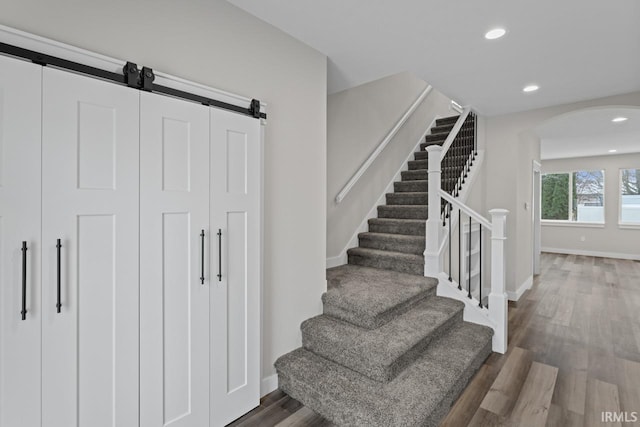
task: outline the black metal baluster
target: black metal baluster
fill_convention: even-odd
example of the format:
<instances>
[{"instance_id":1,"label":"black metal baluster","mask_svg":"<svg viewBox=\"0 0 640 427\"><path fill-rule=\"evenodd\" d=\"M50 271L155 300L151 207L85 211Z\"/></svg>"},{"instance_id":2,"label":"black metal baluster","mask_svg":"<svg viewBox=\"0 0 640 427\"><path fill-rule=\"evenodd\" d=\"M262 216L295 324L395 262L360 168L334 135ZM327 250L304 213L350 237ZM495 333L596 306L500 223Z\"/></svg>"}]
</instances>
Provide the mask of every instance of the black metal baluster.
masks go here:
<instances>
[{"instance_id":1,"label":"black metal baluster","mask_svg":"<svg viewBox=\"0 0 640 427\"><path fill-rule=\"evenodd\" d=\"M481 309L483 307L482 300L482 242L483 244L482 237L482 226L483 225L479 224L479 305Z\"/></svg>"},{"instance_id":2,"label":"black metal baluster","mask_svg":"<svg viewBox=\"0 0 640 427\"><path fill-rule=\"evenodd\" d=\"M200 234L201 240L201 278L200 276L201 284L203 285L205 281L205 250L205 233L204 229L202 229Z\"/></svg>"},{"instance_id":3,"label":"black metal baluster","mask_svg":"<svg viewBox=\"0 0 640 427\"><path fill-rule=\"evenodd\" d=\"M448 235L449 257L449 276L448 278L449 282L452 282L451 271L452 273L452 252L451 245L452 247L451 235L452 211L451 213L452 208L452 204L450 203L448 204L449 214L449 219Z\"/></svg>"},{"instance_id":4,"label":"black metal baluster","mask_svg":"<svg viewBox=\"0 0 640 427\"><path fill-rule=\"evenodd\" d=\"M56 279L57 287L57 304L56 302L57 313L61 313L61 306L62 308L61 299L61 247L62 247L61 243L61 239L57 239L56 247L57 255L57 281Z\"/></svg>"},{"instance_id":5,"label":"black metal baluster","mask_svg":"<svg viewBox=\"0 0 640 427\"><path fill-rule=\"evenodd\" d=\"M220 282L222 278L222 245L221 240L222 234L221 229L219 229L217 234L219 243L218 247L219 263L219 270L217 276Z\"/></svg>"},{"instance_id":6,"label":"black metal baluster","mask_svg":"<svg viewBox=\"0 0 640 427\"><path fill-rule=\"evenodd\" d=\"M26 320L27 309L26 308L26 297L27 275L27 242L23 240L22 245L22 288L22 311L21 309L22 320Z\"/></svg>"},{"instance_id":7,"label":"black metal baluster","mask_svg":"<svg viewBox=\"0 0 640 427\"><path fill-rule=\"evenodd\" d=\"M469 229L468 250L468 297L470 298L472 297L471 292L471 243L472 219L470 215L469 217Z\"/></svg>"},{"instance_id":8,"label":"black metal baluster","mask_svg":"<svg viewBox=\"0 0 640 427\"><path fill-rule=\"evenodd\" d=\"M458 289L462 291L462 288L461 283L463 279L461 275L462 255L462 236L461 231L462 227L461 218L461 209L458 209L459 215L458 227L459 233L459 266L458 285Z\"/></svg>"},{"instance_id":9,"label":"black metal baluster","mask_svg":"<svg viewBox=\"0 0 640 427\"><path fill-rule=\"evenodd\" d=\"M474 156L478 154L477 149L477 145L478 141L477 140L477 116L478 115L474 114Z\"/></svg>"}]
</instances>

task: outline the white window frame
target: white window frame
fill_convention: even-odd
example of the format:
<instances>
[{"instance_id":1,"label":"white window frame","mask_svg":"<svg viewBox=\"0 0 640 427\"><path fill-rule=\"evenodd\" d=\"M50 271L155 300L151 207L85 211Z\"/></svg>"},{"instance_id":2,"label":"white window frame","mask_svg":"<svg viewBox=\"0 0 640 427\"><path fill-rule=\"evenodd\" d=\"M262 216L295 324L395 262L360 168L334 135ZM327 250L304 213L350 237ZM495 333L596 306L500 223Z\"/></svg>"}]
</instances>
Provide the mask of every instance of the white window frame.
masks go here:
<instances>
[{"instance_id":1,"label":"white window frame","mask_svg":"<svg viewBox=\"0 0 640 427\"><path fill-rule=\"evenodd\" d=\"M587 221L574 221L570 219L564 220L545 219L541 218L541 225L548 226L572 226L598 228L603 228L606 223L606 173L605 169L579 169L567 171L565 170L559 171L546 171L541 174L541 180L544 175L559 174L569 174L569 186L568 195L569 199L568 206L569 217L573 211L573 175L577 172L590 171L588 172L599 171L602 173L603 181L603 189L602 193L603 203L603 222ZM640 228L640 224L636 225L633 224L629 227L636 228ZM627 224L619 224L621 228L629 226ZM621 172L618 176L621 177Z\"/></svg>"},{"instance_id":2,"label":"white window frame","mask_svg":"<svg viewBox=\"0 0 640 427\"><path fill-rule=\"evenodd\" d=\"M622 171L632 169L640 169L640 167L636 168L622 167L624 168L619 168L618 179L618 227L622 229L640 229L640 222L623 222L622 219ZM635 178L639 179L640 177Z\"/></svg>"}]
</instances>

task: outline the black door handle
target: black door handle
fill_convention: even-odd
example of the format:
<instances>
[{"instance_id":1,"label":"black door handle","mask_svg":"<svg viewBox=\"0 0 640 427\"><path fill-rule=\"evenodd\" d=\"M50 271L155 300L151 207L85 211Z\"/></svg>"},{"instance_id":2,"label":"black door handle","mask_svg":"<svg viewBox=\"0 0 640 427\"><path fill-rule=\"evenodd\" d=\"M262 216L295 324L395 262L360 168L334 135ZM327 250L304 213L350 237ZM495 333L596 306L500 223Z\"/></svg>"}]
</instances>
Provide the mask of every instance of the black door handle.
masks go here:
<instances>
[{"instance_id":1,"label":"black door handle","mask_svg":"<svg viewBox=\"0 0 640 427\"><path fill-rule=\"evenodd\" d=\"M219 267L217 276L220 282L222 278L222 266L221 268L222 260L222 253L221 255L222 249L222 245L221 241L222 235L221 229L219 229L217 235L218 235L219 251L218 249L219 261Z\"/></svg>"},{"instance_id":2,"label":"black door handle","mask_svg":"<svg viewBox=\"0 0 640 427\"><path fill-rule=\"evenodd\" d=\"M26 320L27 309L26 308L26 296L27 274L27 242L23 240L22 245L22 304L22 311L21 309L22 320Z\"/></svg>"},{"instance_id":3,"label":"black door handle","mask_svg":"<svg viewBox=\"0 0 640 427\"><path fill-rule=\"evenodd\" d=\"M57 310L57 313L61 313L61 306L62 308L61 299L61 247L62 247L61 243L61 239L57 239L56 247L57 249L57 302L56 306Z\"/></svg>"},{"instance_id":4,"label":"black door handle","mask_svg":"<svg viewBox=\"0 0 640 427\"><path fill-rule=\"evenodd\" d=\"M201 284L204 284L205 280L205 271L204 273L205 267L204 268L205 260L205 231L201 229L201 235L200 233L201 241L201 274L200 281L201 279Z\"/></svg>"}]
</instances>

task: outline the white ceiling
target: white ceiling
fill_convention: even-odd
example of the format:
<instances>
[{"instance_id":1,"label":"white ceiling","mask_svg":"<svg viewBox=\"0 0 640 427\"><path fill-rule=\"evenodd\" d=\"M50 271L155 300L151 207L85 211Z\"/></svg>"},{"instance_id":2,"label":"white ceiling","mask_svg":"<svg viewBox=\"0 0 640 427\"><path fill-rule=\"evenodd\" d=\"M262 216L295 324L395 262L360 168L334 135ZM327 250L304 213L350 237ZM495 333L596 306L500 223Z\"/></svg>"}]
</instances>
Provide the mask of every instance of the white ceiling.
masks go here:
<instances>
[{"instance_id":1,"label":"white ceiling","mask_svg":"<svg viewBox=\"0 0 640 427\"><path fill-rule=\"evenodd\" d=\"M410 71L461 104L474 106L481 114L496 115L640 90L640 0L630 0L399 0L227 0L279 28L328 56L328 91L332 93L402 71ZM503 38L492 41L484 40L485 31L503 25L509 31ZM538 93L522 94L522 88L531 82L540 85Z\"/></svg>"},{"instance_id":2,"label":"white ceiling","mask_svg":"<svg viewBox=\"0 0 640 427\"><path fill-rule=\"evenodd\" d=\"M640 109L618 108L600 108L574 112L556 118L538 127L535 131L541 139L541 159L547 159L579 157L617 154L636 153L640 152ZM611 120L616 117L628 117L627 121L614 124ZM612 149L616 149L616 153L608 153Z\"/></svg>"}]
</instances>

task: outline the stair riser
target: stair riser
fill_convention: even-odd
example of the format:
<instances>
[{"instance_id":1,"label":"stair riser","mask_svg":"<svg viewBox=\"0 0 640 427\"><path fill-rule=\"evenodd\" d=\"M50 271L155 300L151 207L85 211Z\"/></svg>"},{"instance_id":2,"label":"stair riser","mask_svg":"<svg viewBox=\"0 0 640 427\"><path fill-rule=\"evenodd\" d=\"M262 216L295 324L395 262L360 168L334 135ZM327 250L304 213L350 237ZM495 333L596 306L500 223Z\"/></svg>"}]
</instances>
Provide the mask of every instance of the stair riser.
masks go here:
<instances>
[{"instance_id":1,"label":"stair riser","mask_svg":"<svg viewBox=\"0 0 640 427\"><path fill-rule=\"evenodd\" d=\"M455 325L463 321L463 310L460 310L444 322L437 328L418 342L404 354L388 366L372 366L368 364L366 360L359 360L351 355L350 349L340 349L335 347L335 343L329 340L314 336L306 330L303 323L302 332L302 344L304 348L314 353L334 362L347 367L373 380L383 383L391 381L409 365L418 359L426 349L431 342L439 338L445 334Z\"/></svg>"},{"instance_id":2,"label":"stair riser","mask_svg":"<svg viewBox=\"0 0 640 427\"><path fill-rule=\"evenodd\" d=\"M394 192L398 193L407 192L427 192L428 188L428 181L424 180L424 181L415 180L413 181L402 181L394 183Z\"/></svg>"},{"instance_id":3,"label":"stair riser","mask_svg":"<svg viewBox=\"0 0 640 427\"><path fill-rule=\"evenodd\" d=\"M420 275L424 273L424 263L416 263L405 261L400 262L392 258L376 256L364 256L349 254L348 257L348 263L351 264L375 268L390 270L405 273Z\"/></svg>"},{"instance_id":4,"label":"stair riser","mask_svg":"<svg viewBox=\"0 0 640 427\"><path fill-rule=\"evenodd\" d=\"M405 239L381 238L377 236L363 236L359 238L359 246L363 248L367 248L383 250L420 255L424 254L425 244L424 239L412 239L410 242Z\"/></svg>"},{"instance_id":5,"label":"stair riser","mask_svg":"<svg viewBox=\"0 0 640 427\"><path fill-rule=\"evenodd\" d=\"M428 210L426 206L417 206L413 207L399 206L378 206L378 217L381 218L412 219L422 219L427 220Z\"/></svg>"},{"instance_id":6,"label":"stair riser","mask_svg":"<svg viewBox=\"0 0 640 427\"><path fill-rule=\"evenodd\" d=\"M428 201L428 193L406 193L400 192L398 193L388 193L386 196L386 201L387 205L427 205Z\"/></svg>"}]
</instances>

